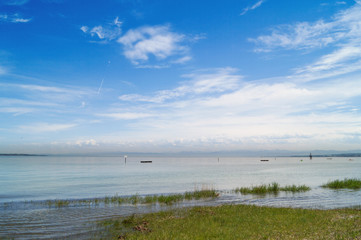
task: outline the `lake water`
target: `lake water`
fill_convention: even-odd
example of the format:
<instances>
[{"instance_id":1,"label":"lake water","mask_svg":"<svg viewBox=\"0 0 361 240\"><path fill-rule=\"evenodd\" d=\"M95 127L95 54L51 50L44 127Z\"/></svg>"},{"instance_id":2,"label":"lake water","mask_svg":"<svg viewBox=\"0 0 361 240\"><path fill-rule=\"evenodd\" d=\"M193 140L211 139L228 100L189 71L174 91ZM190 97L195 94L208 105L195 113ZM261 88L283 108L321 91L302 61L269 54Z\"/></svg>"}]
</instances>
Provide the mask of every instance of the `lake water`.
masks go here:
<instances>
[{"instance_id":1,"label":"lake water","mask_svg":"<svg viewBox=\"0 0 361 240\"><path fill-rule=\"evenodd\" d=\"M182 193L205 187L210 187L221 191L220 197L214 200L207 201L182 203L176 206L199 205L214 205L228 203L236 203L288 207L315 208L326 209L333 208L356 207L361 205L361 191L322 189L321 185L331 180L347 178L361 178L361 158L314 158L310 160L306 158L268 158L269 162L261 162L259 158L221 158L183 158L159 157L135 157L129 156L126 163L122 157L55 157L51 156L35 157L4 157L0 158L0 237L20 239L37 238L72 238L76 239L87 238L91 232L91 225L94 221L112 217L159 210L167 207L161 206L110 206L102 205L93 207L81 206L62 208L50 208L40 202L51 199L84 199L117 195L124 196L135 195ZM261 184L266 184L277 181L280 185L303 184L310 186L312 190L305 193L284 193L262 197L250 195L234 194L229 191L237 187L248 187ZM139 163L144 160L149 160L153 163Z\"/></svg>"}]
</instances>

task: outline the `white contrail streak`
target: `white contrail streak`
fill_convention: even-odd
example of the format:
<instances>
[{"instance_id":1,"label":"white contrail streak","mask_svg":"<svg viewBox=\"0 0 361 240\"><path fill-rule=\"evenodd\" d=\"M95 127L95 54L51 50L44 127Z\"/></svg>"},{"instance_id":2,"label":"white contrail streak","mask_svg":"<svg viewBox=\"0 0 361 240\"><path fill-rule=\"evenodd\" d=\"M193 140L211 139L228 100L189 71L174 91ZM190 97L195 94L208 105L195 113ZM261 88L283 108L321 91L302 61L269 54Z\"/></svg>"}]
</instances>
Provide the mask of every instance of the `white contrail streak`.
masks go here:
<instances>
[{"instance_id":1,"label":"white contrail streak","mask_svg":"<svg viewBox=\"0 0 361 240\"><path fill-rule=\"evenodd\" d=\"M98 95L99 95L102 88L103 83L104 79L102 79L100 86L98 90Z\"/></svg>"}]
</instances>

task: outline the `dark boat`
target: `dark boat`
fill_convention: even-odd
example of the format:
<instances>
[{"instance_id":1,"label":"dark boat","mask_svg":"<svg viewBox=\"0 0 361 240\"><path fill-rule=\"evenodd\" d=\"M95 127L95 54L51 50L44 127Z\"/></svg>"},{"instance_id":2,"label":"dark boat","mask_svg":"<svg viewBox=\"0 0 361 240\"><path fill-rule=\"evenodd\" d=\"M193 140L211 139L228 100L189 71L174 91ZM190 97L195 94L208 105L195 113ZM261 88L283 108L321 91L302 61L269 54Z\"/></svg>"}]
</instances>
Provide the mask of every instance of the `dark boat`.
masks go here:
<instances>
[{"instance_id":1,"label":"dark boat","mask_svg":"<svg viewBox=\"0 0 361 240\"><path fill-rule=\"evenodd\" d=\"M140 161L140 163L152 163L152 161Z\"/></svg>"},{"instance_id":2,"label":"dark boat","mask_svg":"<svg viewBox=\"0 0 361 240\"><path fill-rule=\"evenodd\" d=\"M269 161L268 159L261 159L260 161L264 162Z\"/></svg>"}]
</instances>

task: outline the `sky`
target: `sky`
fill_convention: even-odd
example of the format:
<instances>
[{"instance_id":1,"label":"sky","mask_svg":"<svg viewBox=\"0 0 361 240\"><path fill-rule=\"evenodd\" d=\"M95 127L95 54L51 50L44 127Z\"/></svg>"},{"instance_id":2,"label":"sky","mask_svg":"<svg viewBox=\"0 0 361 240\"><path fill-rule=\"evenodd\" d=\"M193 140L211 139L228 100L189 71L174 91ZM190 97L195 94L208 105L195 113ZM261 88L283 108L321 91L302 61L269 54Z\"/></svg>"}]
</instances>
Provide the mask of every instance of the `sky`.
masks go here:
<instances>
[{"instance_id":1,"label":"sky","mask_svg":"<svg viewBox=\"0 0 361 240\"><path fill-rule=\"evenodd\" d=\"M181 152L285 150L289 151L334 150L340 151L361 150L361 1L313 0L297 1L263 0L192 1L186 0L108 0L104 1L66 0L0 0L0 153L89 153L112 152Z\"/></svg>"}]
</instances>

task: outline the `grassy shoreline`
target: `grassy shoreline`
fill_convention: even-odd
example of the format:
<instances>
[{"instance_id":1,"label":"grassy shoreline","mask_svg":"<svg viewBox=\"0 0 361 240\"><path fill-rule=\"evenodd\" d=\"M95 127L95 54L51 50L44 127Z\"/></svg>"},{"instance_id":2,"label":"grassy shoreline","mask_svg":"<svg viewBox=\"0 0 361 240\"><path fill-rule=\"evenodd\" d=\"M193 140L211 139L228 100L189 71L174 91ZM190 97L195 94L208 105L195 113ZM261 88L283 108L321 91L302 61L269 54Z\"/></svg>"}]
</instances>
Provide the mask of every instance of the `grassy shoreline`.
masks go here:
<instances>
[{"instance_id":1,"label":"grassy shoreline","mask_svg":"<svg viewBox=\"0 0 361 240\"><path fill-rule=\"evenodd\" d=\"M319 210L284 208L262 207L251 205L224 205L220 206L183 208L167 211L132 216L125 218L120 218L98 222L103 229L102 234L97 239L210 239L361 239L361 210L351 209Z\"/></svg>"}]
</instances>

